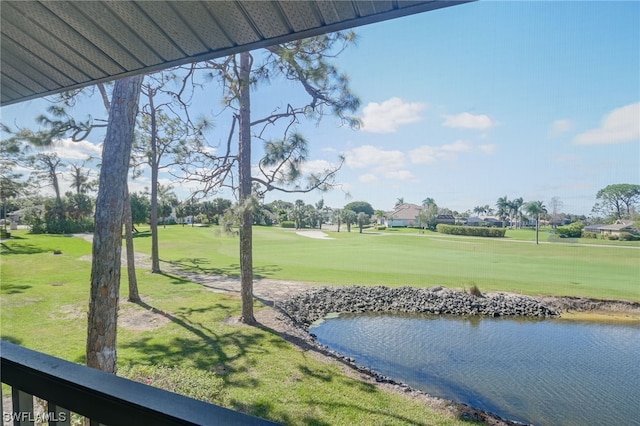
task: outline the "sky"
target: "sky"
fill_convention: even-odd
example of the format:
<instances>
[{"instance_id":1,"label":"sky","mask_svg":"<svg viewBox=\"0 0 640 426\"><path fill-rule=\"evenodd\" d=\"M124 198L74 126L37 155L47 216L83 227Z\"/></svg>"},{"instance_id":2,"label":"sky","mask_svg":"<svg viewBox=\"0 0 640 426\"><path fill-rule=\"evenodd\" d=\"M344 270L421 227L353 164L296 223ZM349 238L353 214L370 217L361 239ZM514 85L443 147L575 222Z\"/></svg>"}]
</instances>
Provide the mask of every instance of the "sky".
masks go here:
<instances>
[{"instance_id":1,"label":"sky","mask_svg":"<svg viewBox=\"0 0 640 426\"><path fill-rule=\"evenodd\" d=\"M318 170L335 163L341 154L346 160L336 179L341 187L325 193L296 194L270 193L264 201L302 199L311 204L323 199L328 206L339 208L352 201L367 201L377 210L391 210L399 198L418 204L429 196L441 207L463 212L480 205L494 206L499 197L523 198L525 202L539 200L549 206L552 196L560 199L562 212L589 215L600 189L616 183L640 184L640 1L593 2L589 1L541 2L480 1L356 28L358 40L333 62L350 77L352 90L360 97L361 107L355 114L364 124L359 130L342 127L334 117L326 117L319 123L301 123L297 128L309 141L310 154L306 170ZM260 112L284 106L303 95L296 85L276 80L253 93L253 111ZM35 128L34 119L48 104L44 99L5 107L0 111L2 122ZM98 132L79 144L61 140L55 149L61 157L79 161L86 152L96 156L100 151L100 136ZM219 114L219 89L212 85L206 100L195 104L199 114ZM230 124L223 114L215 116L213 129L206 135L213 143L226 139ZM98 97L82 101L74 113L101 112ZM181 199L188 196L189 185L174 183L174 190ZM142 190L148 183L144 176L130 183L131 190ZM170 183L170 177L163 173L161 183ZM230 192L215 195L232 199ZM261 149L254 149L256 163Z\"/></svg>"}]
</instances>

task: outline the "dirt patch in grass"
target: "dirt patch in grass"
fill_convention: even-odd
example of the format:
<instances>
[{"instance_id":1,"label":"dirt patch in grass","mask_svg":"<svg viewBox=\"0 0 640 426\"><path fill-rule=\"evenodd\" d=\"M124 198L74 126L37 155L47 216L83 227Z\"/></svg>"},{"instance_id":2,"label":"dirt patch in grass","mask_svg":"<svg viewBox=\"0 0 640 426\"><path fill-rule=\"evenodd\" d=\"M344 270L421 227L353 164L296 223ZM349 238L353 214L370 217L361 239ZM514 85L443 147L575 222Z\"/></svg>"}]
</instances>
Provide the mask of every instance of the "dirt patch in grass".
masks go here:
<instances>
[{"instance_id":1,"label":"dirt patch in grass","mask_svg":"<svg viewBox=\"0 0 640 426\"><path fill-rule=\"evenodd\" d=\"M86 319L87 315L86 310L86 306L82 306L70 304L71 305L65 305L59 306L58 310L51 313L51 318L55 320L63 320Z\"/></svg>"},{"instance_id":2,"label":"dirt patch in grass","mask_svg":"<svg viewBox=\"0 0 640 426\"><path fill-rule=\"evenodd\" d=\"M45 299L42 297L23 297L17 300L13 299L4 299L2 303L6 306L10 306L13 308L21 307L25 307L42 301Z\"/></svg>"},{"instance_id":3,"label":"dirt patch in grass","mask_svg":"<svg viewBox=\"0 0 640 426\"><path fill-rule=\"evenodd\" d=\"M118 325L126 329L136 331L148 331L157 329L169 323L170 319L158 311L145 309L132 303L126 302L121 302L121 307L118 316Z\"/></svg>"},{"instance_id":4,"label":"dirt patch in grass","mask_svg":"<svg viewBox=\"0 0 640 426\"><path fill-rule=\"evenodd\" d=\"M136 252L134 258L135 265L136 269L151 269L151 257L145 254ZM122 267L126 268L127 266L126 252L127 251L123 250L121 256L121 263ZM92 255L84 255L79 258L79 260L91 262L92 260Z\"/></svg>"}]
</instances>

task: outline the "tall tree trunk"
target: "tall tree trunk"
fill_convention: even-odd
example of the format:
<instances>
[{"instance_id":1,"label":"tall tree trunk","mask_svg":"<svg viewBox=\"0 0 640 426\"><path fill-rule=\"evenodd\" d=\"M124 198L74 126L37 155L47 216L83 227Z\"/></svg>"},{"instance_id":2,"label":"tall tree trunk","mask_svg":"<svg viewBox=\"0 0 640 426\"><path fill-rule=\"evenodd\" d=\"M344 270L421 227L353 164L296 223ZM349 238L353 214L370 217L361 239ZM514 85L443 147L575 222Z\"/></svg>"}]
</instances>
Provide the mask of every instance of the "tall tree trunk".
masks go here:
<instances>
[{"instance_id":1,"label":"tall tree trunk","mask_svg":"<svg viewBox=\"0 0 640 426\"><path fill-rule=\"evenodd\" d=\"M139 295L135 267L135 256L133 238L133 228L131 207L128 186L125 195L124 218L126 245L126 251L128 275L129 291L128 300L131 302L138 302L141 300Z\"/></svg>"},{"instance_id":2,"label":"tall tree trunk","mask_svg":"<svg viewBox=\"0 0 640 426\"><path fill-rule=\"evenodd\" d=\"M107 130L102 152L102 164L99 181L99 189L96 203L95 228L92 251L92 264L86 352L86 360L87 366L112 373L116 372L117 360L116 345L121 265L122 233L122 222L127 178L141 84L144 76L136 76L119 80L115 82Z\"/></svg>"},{"instance_id":3,"label":"tall tree trunk","mask_svg":"<svg viewBox=\"0 0 640 426\"><path fill-rule=\"evenodd\" d=\"M251 109L250 86L251 55L244 51L240 56L240 83L239 140L239 202L241 207L240 242L240 263L242 310L241 321L248 324L256 323L253 311L253 282L252 259L252 212L249 200L251 196Z\"/></svg>"},{"instance_id":4,"label":"tall tree trunk","mask_svg":"<svg viewBox=\"0 0 640 426\"><path fill-rule=\"evenodd\" d=\"M536 243L538 246L539 242L539 213L536 218Z\"/></svg>"},{"instance_id":5,"label":"tall tree trunk","mask_svg":"<svg viewBox=\"0 0 640 426\"><path fill-rule=\"evenodd\" d=\"M157 130L156 113L153 96L154 96L149 88L149 109L151 116L151 137L150 146L151 152L150 156L151 160L151 209L150 216L151 240L152 273L161 273L159 258L158 233L158 175L157 152Z\"/></svg>"}]
</instances>

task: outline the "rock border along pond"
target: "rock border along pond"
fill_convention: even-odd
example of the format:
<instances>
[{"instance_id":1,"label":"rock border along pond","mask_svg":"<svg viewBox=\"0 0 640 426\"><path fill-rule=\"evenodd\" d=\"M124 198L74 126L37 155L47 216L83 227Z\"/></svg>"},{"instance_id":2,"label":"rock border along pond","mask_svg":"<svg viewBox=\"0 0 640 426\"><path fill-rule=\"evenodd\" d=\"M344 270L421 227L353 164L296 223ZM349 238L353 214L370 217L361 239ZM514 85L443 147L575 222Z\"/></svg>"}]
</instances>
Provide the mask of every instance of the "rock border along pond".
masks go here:
<instances>
[{"instance_id":1,"label":"rock border along pond","mask_svg":"<svg viewBox=\"0 0 640 426\"><path fill-rule=\"evenodd\" d=\"M297 325L307 330L312 323L332 313L392 312L459 315L478 315L494 317L515 316L538 317L555 317L561 314L557 311L552 309L532 297L503 293L496 293L479 296L441 287L434 287L429 289L409 287L392 288L380 286L370 287L354 286L330 288L326 287L309 290L294 296L277 305Z\"/></svg>"}]
</instances>

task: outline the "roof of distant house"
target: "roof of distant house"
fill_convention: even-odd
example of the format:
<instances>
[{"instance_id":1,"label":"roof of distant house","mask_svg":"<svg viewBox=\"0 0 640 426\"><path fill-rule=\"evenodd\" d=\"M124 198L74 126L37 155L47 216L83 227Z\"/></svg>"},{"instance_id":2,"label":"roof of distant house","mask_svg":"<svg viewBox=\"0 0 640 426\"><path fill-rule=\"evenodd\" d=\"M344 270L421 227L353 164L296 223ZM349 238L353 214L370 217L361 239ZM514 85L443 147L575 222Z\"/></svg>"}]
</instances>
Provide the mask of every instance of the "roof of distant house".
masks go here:
<instances>
[{"instance_id":1,"label":"roof of distant house","mask_svg":"<svg viewBox=\"0 0 640 426\"><path fill-rule=\"evenodd\" d=\"M617 223L601 226L599 229L603 230L618 231L628 228L634 227L633 226L633 221L619 220L615 222Z\"/></svg>"},{"instance_id":2,"label":"roof of distant house","mask_svg":"<svg viewBox=\"0 0 640 426\"><path fill-rule=\"evenodd\" d=\"M419 214L423 207L410 203L404 203L399 205L392 211L387 213L386 215L388 219L403 220L412 220L416 218Z\"/></svg>"}]
</instances>

